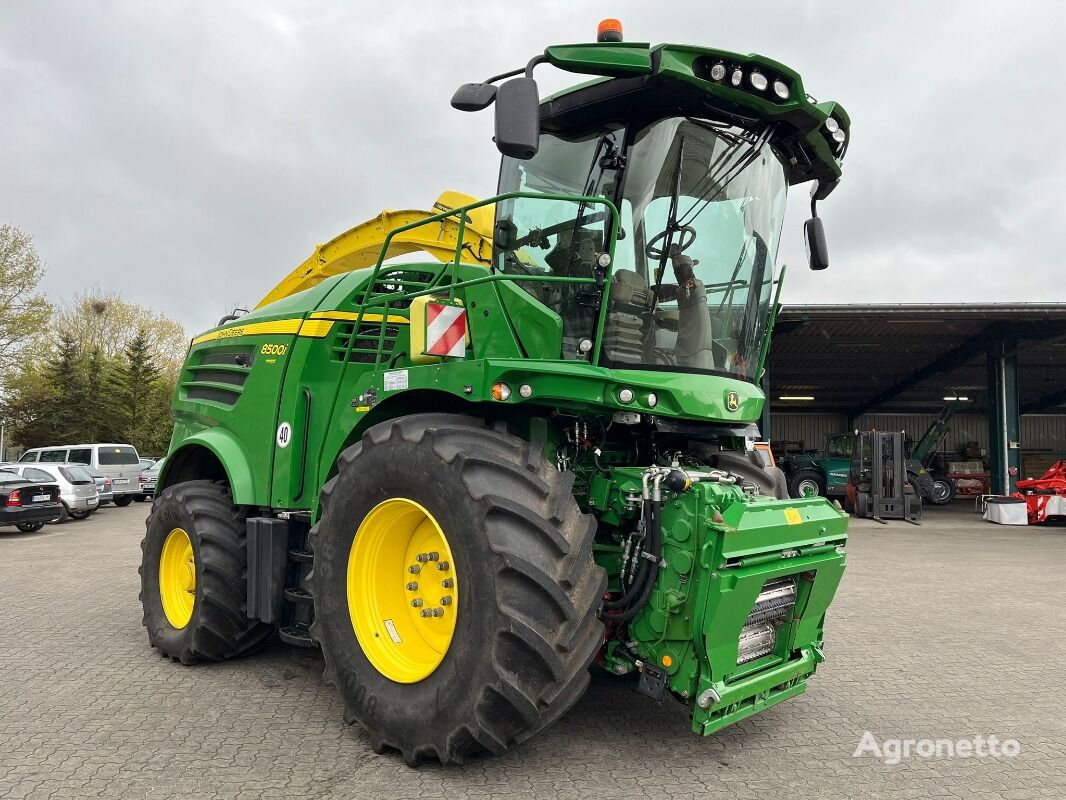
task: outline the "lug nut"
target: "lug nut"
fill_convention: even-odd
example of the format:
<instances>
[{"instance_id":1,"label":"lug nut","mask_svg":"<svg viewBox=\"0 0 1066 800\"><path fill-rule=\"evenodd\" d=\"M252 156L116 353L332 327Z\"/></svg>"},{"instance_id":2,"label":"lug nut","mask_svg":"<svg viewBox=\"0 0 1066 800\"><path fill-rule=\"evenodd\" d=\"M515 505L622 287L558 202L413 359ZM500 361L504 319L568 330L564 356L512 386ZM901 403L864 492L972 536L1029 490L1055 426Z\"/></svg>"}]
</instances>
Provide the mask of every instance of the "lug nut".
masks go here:
<instances>
[{"instance_id":1,"label":"lug nut","mask_svg":"<svg viewBox=\"0 0 1066 800\"><path fill-rule=\"evenodd\" d=\"M443 608L437 608L431 609L432 617L442 617L445 613Z\"/></svg>"},{"instance_id":2,"label":"lug nut","mask_svg":"<svg viewBox=\"0 0 1066 800\"><path fill-rule=\"evenodd\" d=\"M418 583L413 581L406 584L406 589L410 591L416 591L418 588Z\"/></svg>"},{"instance_id":3,"label":"lug nut","mask_svg":"<svg viewBox=\"0 0 1066 800\"><path fill-rule=\"evenodd\" d=\"M419 565L415 564L408 567L408 571L413 574L418 574L421 568Z\"/></svg>"},{"instance_id":4,"label":"lug nut","mask_svg":"<svg viewBox=\"0 0 1066 800\"><path fill-rule=\"evenodd\" d=\"M452 598L448 596L441 597L440 604L442 606L446 606L451 604Z\"/></svg>"},{"instance_id":5,"label":"lug nut","mask_svg":"<svg viewBox=\"0 0 1066 800\"><path fill-rule=\"evenodd\" d=\"M439 561L439 553L435 551L432 551L426 554L428 561Z\"/></svg>"},{"instance_id":6,"label":"lug nut","mask_svg":"<svg viewBox=\"0 0 1066 800\"><path fill-rule=\"evenodd\" d=\"M438 570L443 571L447 571L449 568L449 562L445 561L439 561L437 565Z\"/></svg>"},{"instance_id":7,"label":"lug nut","mask_svg":"<svg viewBox=\"0 0 1066 800\"><path fill-rule=\"evenodd\" d=\"M416 598L411 601L412 607L419 607L423 605L423 600L420 598Z\"/></svg>"},{"instance_id":8,"label":"lug nut","mask_svg":"<svg viewBox=\"0 0 1066 800\"><path fill-rule=\"evenodd\" d=\"M429 560L427 553L419 553L416 557L416 562L423 563Z\"/></svg>"},{"instance_id":9,"label":"lug nut","mask_svg":"<svg viewBox=\"0 0 1066 800\"><path fill-rule=\"evenodd\" d=\"M445 578L441 584L443 588L448 589L452 588L454 585L454 580L450 578Z\"/></svg>"},{"instance_id":10,"label":"lug nut","mask_svg":"<svg viewBox=\"0 0 1066 800\"><path fill-rule=\"evenodd\" d=\"M422 609L420 613L422 617L428 617L432 616L432 613L430 609Z\"/></svg>"}]
</instances>

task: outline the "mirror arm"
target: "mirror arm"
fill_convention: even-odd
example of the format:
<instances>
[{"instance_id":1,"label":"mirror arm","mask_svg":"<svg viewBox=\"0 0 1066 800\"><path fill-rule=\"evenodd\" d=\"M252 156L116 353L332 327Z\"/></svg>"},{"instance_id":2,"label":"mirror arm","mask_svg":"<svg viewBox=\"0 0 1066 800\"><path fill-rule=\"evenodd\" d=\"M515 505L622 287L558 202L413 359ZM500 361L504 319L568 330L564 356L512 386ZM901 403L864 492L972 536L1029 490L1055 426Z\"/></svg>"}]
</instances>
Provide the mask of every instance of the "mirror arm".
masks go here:
<instances>
[{"instance_id":1,"label":"mirror arm","mask_svg":"<svg viewBox=\"0 0 1066 800\"><path fill-rule=\"evenodd\" d=\"M548 62L547 56L543 54L539 54L533 57L527 64L525 68L525 77L532 78L533 69L539 64Z\"/></svg>"},{"instance_id":2,"label":"mirror arm","mask_svg":"<svg viewBox=\"0 0 1066 800\"><path fill-rule=\"evenodd\" d=\"M526 71L527 68L521 67L513 70L493 76L482 82L486 84L492 84L504 79L510 78L521 74Z\"/></svg>"}]
</instances>

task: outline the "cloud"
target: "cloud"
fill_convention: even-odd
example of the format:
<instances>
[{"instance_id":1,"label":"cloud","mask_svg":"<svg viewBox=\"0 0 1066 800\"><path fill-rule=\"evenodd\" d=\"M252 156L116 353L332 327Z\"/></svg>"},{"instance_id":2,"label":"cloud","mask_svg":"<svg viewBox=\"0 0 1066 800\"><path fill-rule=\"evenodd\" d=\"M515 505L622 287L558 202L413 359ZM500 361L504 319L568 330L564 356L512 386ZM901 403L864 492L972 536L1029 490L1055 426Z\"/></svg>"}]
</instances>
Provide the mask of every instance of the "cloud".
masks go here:
<instances>
[{"instance_id":1,"label":"cloud","mask_svg":"<svg viewBox=\"0 0 1066 800\"><path fill-rule=\"evenodd\" d=\"M498 165L488 114L459 115L447 105L455 85L520 65L549 43L590 39L602 8L592 3L373 4L294 2L143 4L15 1L0 16L0 88L5 122L0 128L0 218L31 232L49 268L45 289L61 298L94 284L117 289L202 331L235 304L253 304L321 242L384 208L428 207L444 188L484 196L493 193ZM678 41L767 54L799 69L811 94L841 100L855 121L841 188L822 205L834 266L826 273L805 272L801 228L807 205L805 186L793 191L780 258L794 266L785 295L793 302L925 302L1058 299L1058 264L1066 244L1058 209L1066 174L1066 158L1051 139L1066 117L1058 98L1066 58L1054 36L1063 14L1055 4L906 3L870 7L842 2L707 4L617 2L610 11L623 19L629 40ZM541 87L546 92L574 81L546 69Z\"/></svg>"}]
</instances>

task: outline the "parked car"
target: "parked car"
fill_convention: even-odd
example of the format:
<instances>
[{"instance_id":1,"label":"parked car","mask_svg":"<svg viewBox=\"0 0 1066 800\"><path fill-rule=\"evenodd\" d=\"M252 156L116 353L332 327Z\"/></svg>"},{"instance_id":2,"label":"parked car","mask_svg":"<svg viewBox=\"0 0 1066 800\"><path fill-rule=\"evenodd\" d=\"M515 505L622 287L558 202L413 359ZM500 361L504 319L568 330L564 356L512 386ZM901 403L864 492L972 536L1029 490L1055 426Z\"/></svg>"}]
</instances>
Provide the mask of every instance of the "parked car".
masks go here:
<instances>
[{"instance_id":1,"label":"parked car","mask_svg":"<svg viewBox=\"0 0 1066 800\"><path fill-rule=\"evenodd\" d=\"M141 493L137 498L138 502L153 499L159 474L165 462L165 458L156 460L154 464L142 472L139 479L140 483Z\"/></svg>"},{"instance_id":2,"label":"parked car","mask_svg":"<svg viewBox=\"0 0 1066 800\"><path fill-rule=\"evenodd\" d=\"M142 472L152 467L159 459L154 457L149 457L141 456L140 461Z\"/></svg>"},{"instance_id":3,"label":"parked car","mask_svg":"<svg viewBox=\"0 0 1066 800\"><path fill-rule=\"evenodd\" d=\"M19 463L66 463L85 464L111 478L115 505L128 506L140 493L139 475L141 471L140 457L135 448L127 444L98 443L91 444L66 445L35 448L26 451L19 459Z\"/></svg>"},{"instance_id":4,"label":"parked car","mask_svg":"<svg viewBox=\"0 0 1066 800\"><path fill-rule=\"evenodd\" d=\"M86 469L93 477L96 483L99 501L99 506L103 506L113 502L114 497L112 487L112 479L108 476L93 468L83 464Z\"/></svg>"},{"instance_id":5,"label":"parked car","mask_svg":"<svg viewBox=\"0 0 1066 800\"><path fill-rule=\"evenodd\" d=\"M20 531L28 533L40 530L45 523L56 518L62 513L63 507L60 500L60 488L55 482L28 480L17 472L0 468L0 525L15 525Z\"/></svg>"},{"instance_id":6,"label":"parked car","mask_svg":"<svg viewBox=\"0 0 1066 800\"><path fill-rule=\"evenodd\" d=\"M98 509L99 499L95 481L84 465L45 463L28 464L20 462L14 464L0 465L0 469L17 473L27 480L36 483L52 482L58 484L61 504L60 513L49 521L65 521L68 517L74 519L83 519Z\"/></svg>"}]
</instances>

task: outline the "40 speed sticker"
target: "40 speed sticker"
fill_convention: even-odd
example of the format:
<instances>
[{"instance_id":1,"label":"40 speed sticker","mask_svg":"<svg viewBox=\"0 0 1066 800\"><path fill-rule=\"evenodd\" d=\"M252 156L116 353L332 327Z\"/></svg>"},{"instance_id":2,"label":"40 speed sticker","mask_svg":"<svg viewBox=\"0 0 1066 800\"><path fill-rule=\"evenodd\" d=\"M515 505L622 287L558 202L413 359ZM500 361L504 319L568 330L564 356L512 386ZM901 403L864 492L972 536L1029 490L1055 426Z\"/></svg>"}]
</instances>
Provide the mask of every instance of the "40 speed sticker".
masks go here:
<instances>
[{"instance_id":1,"label":"40 speed sticker","mask_svg":"<svg viewBox=\"0 0 1066 800\"><path fill-rule=\"evenodd\" d=\"M292 437L292 428L290 422L282 422L277 429L276 440L278 447L284 449L290 444Z\"/></svg>"}]
</instances>

